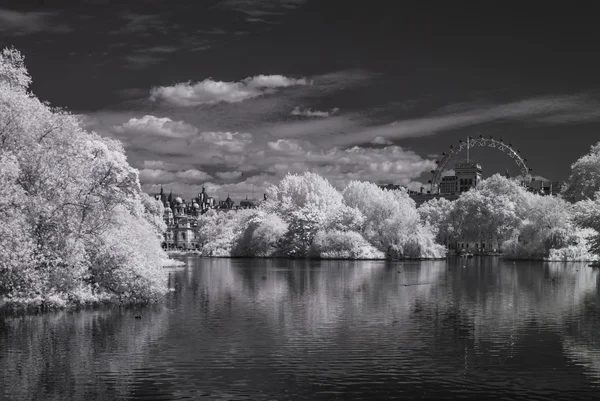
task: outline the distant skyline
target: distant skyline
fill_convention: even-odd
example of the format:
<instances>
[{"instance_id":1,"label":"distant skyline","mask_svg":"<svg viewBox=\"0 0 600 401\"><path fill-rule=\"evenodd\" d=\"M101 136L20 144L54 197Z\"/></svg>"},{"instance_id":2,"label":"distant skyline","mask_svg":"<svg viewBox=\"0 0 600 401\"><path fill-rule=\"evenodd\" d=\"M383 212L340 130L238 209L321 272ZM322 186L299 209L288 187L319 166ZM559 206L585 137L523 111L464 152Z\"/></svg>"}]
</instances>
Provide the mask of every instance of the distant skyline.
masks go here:
<instances>
[{"instance_id":1,"label":"distant skyline","mask_svg":"<svg viewBox=\"0 0 600 401\"><path fill-rule=\"evenodd\" d=\"M208 0L202 1L0 0L0 47L13 46L23 53L33 80L32 90L39 98L80 115L91 130L123 141L130 163L139 170L144 191L155 193L163 187L187 198L199 192L203 183L211 196L225 198L228 193L237 201L255 193L260 198L266 186L278 182L287 172L311 171L323 175L340 188L353 179L407 185L414 189L426 184L442 152L468 135L501 138L519 148L535 175L554 180L567 180L571 164L600 139L600 57L596 49L598 30L593 3L564 4L501 2L352 2L337 0ZM518 175L518 169L506 155L487 149L474 149L470 158L483 164L484 176L507 170Z\"/></svg>"}]
</instances>

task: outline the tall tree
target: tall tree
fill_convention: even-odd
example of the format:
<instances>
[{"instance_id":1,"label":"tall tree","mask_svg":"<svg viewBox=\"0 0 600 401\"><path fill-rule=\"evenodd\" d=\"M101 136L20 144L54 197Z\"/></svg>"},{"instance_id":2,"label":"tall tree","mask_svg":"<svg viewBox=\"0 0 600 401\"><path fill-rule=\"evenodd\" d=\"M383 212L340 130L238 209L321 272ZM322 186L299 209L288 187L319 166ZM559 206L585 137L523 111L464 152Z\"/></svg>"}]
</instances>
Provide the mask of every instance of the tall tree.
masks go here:
<instances>
[{"instance_id":1,"label":"tall tree","mask_svg":"<svg viewBox=\"0 0 600 401\"><path fill-rule=\"evenodd\" d=\"M567 200L571 202L577 202L586 199L593 199L596 192L600 190L600 142L590 147L590 153L583 156L571 165L571 173L567 182L562 191L562 196Z\"/></svg>"}]
</instances>

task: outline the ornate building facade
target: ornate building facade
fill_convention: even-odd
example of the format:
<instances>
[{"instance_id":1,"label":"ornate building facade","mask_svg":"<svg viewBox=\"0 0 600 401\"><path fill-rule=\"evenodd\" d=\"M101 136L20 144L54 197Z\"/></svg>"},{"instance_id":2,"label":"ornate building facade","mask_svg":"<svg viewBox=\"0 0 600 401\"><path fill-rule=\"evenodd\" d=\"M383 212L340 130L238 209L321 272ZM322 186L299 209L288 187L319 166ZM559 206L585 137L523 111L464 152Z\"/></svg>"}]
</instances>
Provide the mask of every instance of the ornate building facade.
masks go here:
<instances>
[{"instance_id":1,"label":"ornate building facade","mask_svg":"<svg viewBox=\"0 0 600 401\"><path fill-rule=\"evenodd\" d=\"M256 208L261 203L255 199L250 199L240 202L240 206L236 207L235 202L228 196L225 201L216 202L213 197L208 196L204 186L198 196L187 202L180 197L172 194L166 195L161 185L161 190L159 194L154 195L154 198L162 203L164 207L164 213L163 217L167 227L162 244L163 248L167 250L190 250L199 249L200 245L198 239L198 217L210 210L214 210L218 212L225 212L237 210L241 208Z\"/></svg>"}]
</instances>

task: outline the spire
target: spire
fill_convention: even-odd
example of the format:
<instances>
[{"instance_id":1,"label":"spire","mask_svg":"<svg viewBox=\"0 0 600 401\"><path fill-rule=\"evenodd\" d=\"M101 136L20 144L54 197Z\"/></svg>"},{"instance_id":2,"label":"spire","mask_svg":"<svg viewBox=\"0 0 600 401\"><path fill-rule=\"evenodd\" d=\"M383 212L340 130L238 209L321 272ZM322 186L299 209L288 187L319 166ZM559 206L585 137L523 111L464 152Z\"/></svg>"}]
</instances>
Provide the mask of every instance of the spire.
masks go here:
<instances>
[{"instance_id":1,"label":"spire","mask_svg":"<svg viewBox=\"0 0 600 401\"><path fill-rule=\"evenodd\" d=\"M470 136L468 136L467 139L467 163L469 163L470 149Z\"/></svg>"}]
</instances>

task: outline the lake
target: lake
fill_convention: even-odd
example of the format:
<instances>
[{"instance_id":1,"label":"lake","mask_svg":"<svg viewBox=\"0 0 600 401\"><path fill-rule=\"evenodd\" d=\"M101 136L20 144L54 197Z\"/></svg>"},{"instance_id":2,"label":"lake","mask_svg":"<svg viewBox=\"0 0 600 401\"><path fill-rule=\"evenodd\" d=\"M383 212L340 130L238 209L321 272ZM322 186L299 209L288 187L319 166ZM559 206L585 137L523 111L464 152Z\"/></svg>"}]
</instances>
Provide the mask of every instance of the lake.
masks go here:
<instances>
[{"instance_id":1,"label":"lake","mask_svg":"<svg viewBox=\"0 0 600 401\"><path fill-rule=\"evenodd\" d=\"M600 400L600 321L599 272L583 263L508 262L497 258L416 262L350 261L309 261L185 258L185 268L169 270L169 286L175 288L163 303L142 308L108 307L91 311L63 312L0 318L0 399L15 400L330 400L417 399Z\"/></svg>"}]
</instances>

